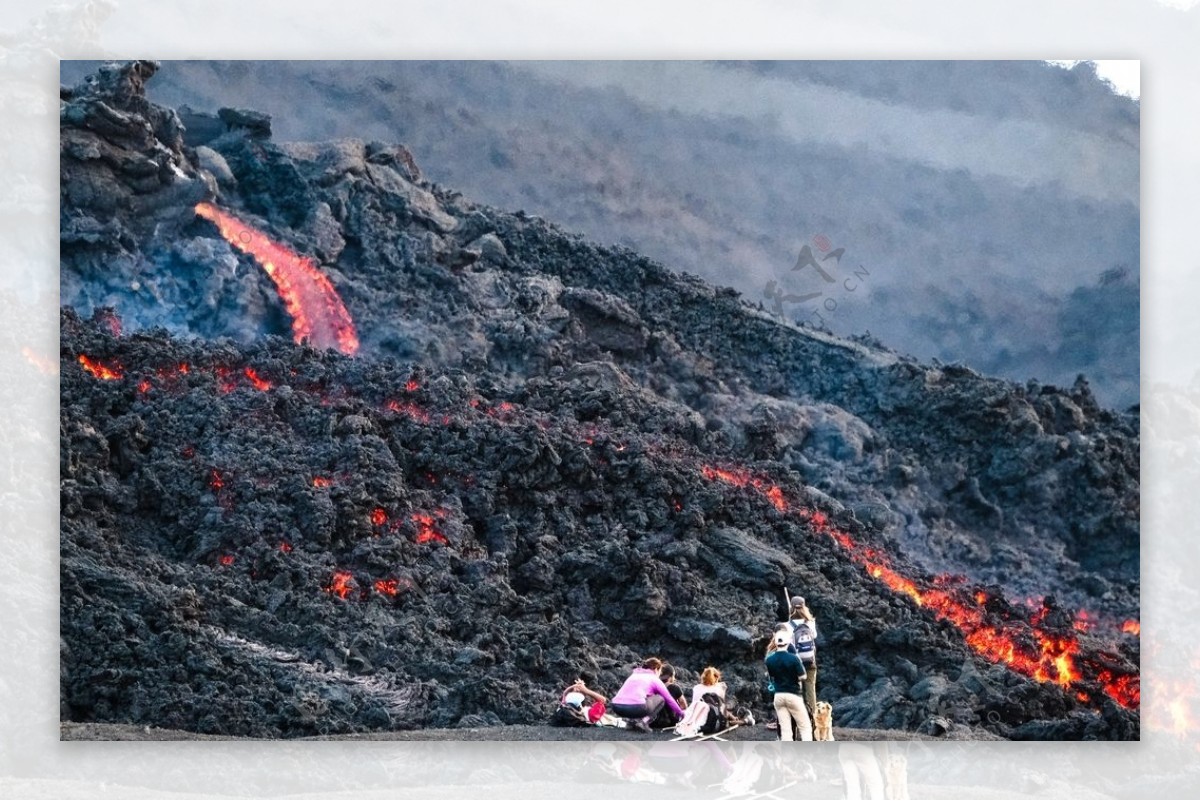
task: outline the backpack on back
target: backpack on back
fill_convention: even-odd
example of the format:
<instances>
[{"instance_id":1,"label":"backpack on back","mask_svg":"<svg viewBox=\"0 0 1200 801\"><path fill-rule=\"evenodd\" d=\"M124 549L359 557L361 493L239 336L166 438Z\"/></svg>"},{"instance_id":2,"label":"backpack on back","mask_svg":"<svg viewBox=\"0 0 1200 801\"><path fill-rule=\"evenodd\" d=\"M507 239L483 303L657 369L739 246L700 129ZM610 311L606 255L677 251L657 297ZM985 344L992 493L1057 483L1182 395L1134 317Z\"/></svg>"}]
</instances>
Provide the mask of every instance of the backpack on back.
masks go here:
<instances>
[{"instance_id":1,"label":"backpack on back","mask_svg":"<svg viewBox=\"0 0 1200 801\"><path fill-rule=\"evenodd\" d=\"M793 644L796 653L805 663L811 663L815 661L815 637L811 627L807 622L803 621L798 622L792 621L791 625L793 629Z\"/></svg>"},{"instance_id":2,"label":"backpack on back","mask_svg":"<svg viewBox=\"0 0 1200 801\"><path fill-rule=\"evenodd\" d=\"M700 733L706 735L720 731L726 727L726 705L724 699L716 693L705 693L702 697L702 702L708 706L708 714L700 729Z\"/></svg>"}]
</instances>

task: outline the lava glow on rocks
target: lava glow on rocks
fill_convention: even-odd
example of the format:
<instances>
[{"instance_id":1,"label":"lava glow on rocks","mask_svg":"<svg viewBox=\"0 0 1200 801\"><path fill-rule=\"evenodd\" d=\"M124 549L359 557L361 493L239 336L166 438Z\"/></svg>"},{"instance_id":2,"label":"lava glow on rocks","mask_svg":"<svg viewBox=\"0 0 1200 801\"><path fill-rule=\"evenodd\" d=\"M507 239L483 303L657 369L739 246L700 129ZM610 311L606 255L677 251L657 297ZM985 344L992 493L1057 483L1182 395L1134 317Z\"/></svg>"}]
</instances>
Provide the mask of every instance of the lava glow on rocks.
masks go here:
<instances>
[{"instance_id":1,"label":"lava glow on rocks","mask_svg":"<svg viewBox=\"0 0 1200 801\"><path fill-rule=\"evenodd\" d=\"M1140 682L1137 674L1119 671L1094 659L1084 659L1077 639L1071 635L1061 635L1039 628L1050 609L1040 608L1030 617L1028 629L1018 622L989 620L985 607L988 597L984 591L968 592L950 577L938 577L931 586L898 573L877 550L865 546L832 525L824 512L802 508L791 509L778 485L740 469L725 469L704 465L700 470L706 478L741 488L752 488L781 512L793 512L817 532L828 536L845 550L852 561L862 566L868 574L895 592L907 596L918 606L930 610L937 618L949 621L962 631L969 647L989 661L1004 664L1014 671L1041 682L1051 682L1065 689L1082 680L1092 680L1100 684L1111 698L1126 708L1135 709L1140 705ZM1136 634L1137 622L1127 621L1123 630ZM1086 613L1075 622L1087 620Z\"/></svg>"},{"instance_id":2,"label":"lava glow on rocks","mask_svg":"<svg viewBox=\"0 0 1200 801\"><path fill-rule=\"evenodd\" d=\"M252 368L246 367L243 372L246 377L257 390L262 391L267 391L272 387L271 383L259 376L257 372Z\"/></svg>"},{"instance_id":3,"label":"lava glow on rocks","mask_svg":"<svg viewBox=\"0 0 1200 801\"><path fill-rule=\"evenodd\" d=\"M834 526L826 513L790 503L779 485L739 467L703 466L699 467L704 479L755 492L781 514L796 515L814 532L827 536L845 551L849 559L874 579L941 619L960 629L967 645L981 656L1039 682L1056 684L1082 703L1094 702L1086 684L1099 684L1105 694L1126 708L1137 709L1140 704L1140 678L1136 672L1117 666L1103 654L1083 650L1075 634L1092 632L1097 621L1080 611L1066 631L1049 630L1046 623L1051 607L1029 598L1032 609L1027 618L988 612L989 593L967 587L965 580L946 576L929 579L908 577L893 567L884 553L856 541L850 534ZM414 513L408 517L417 544L449 544L448 538L437 528L445 513L437 510L434 514ZM248 366L238 370L218 366L214 370L221 392L231 392L240 378L259 391L269 391L273 384ZM107 381L123 378L123 369L115 362L105 364L80 354L77 361L95 378ZM390 400L383 409L428 424L430 413L410 401ZM357 588L349 572L337 571L324 590L345 600ZM486 407L477 397L468 404L495 419L509 420L518 408L509 402ZM398 526L381 506L369 511L370 522L377 531ZM217 469L209 471L209 487L220 496L226 480ZM1139 621L1125 620L1120 627L1122 633L1139 636ZM390 582L370 585L379 594L394 596ZM326 475L313 477L312 486L323 489L333 483ZM170 378L187 374L191 370L185 363L169 369ZM412 379L403 388L411 393L420 385ZM683 510L679 498L670 499L676 512ZM582 441L593 444L594 436L581 437Z\"/></svg>"},{"instance_id":4,"label":"lava glow on rocks","mask_svg":"<svg viewBox=\"0 0 1200 801\"><path fill-rule=\"evenodd\" d=\"M316 348L335 348L350 356L359 349L359 342L352 319L335 288L313 259L307 258L276 242L231 214L210 203L203 202L194 207L197 215L214 223L223 237L235 248L252 256L272 280L292 320L293 338L298 343L306 341Z\"/></svg>"},{"instance_id":5,"label":"lava glow on rocks","mask_svg":"<svg viewBox=\"0 0 1200 801\"><path fill-rule=\"evenodd\" d=\"M415 539L416 543L434 543L448 544L448 539L442 534L436 530L434 517L430 515L420 513L416 513L411 516L411 521L416 525L417 531Z\"/></svg>"},{"instance_id":6,"label":"lava glow on rocks","mask_svg":"<svg viewBox=\"0 0 1200 801\"><path fill-rule=\"evenodd\" d=\"M751 487L764 494L774 507L781 512L787 511L787 505L780 488L760 478L752 476L744 470L729 470L716 468L707 465L702 467L702 473L708 480L719 480L737 487Z\"/></svg>"},{"instance_id":7,"label":"lava glow on rocks","mask_svg":"<svg viewBox=\"0 0 1200 801\"><path fill-rule=\"evenodd\" d=\"M400 587L400 583L398 579L379 579L372 584L377 593L389 596L394 597L398 594Z\"/></svg>"},{"instance_id":8,"label":"lava glow on rocks","mask_svg":"<svg viewBox=\"0 0 1200 801\"><path fill-rule=\"evenodd\" d=\"M106 364L93 359L81 353L78 357L78 361L86 371L95 377L102 380L117 380L123 377L123 371L120 365L116 363Z\"/></svg>"},{"instance_id":9,"label":"lava glow on rocks","mask_svg":"<svg viewBox=\"0 0 1200 801\"><path fill-rule=\"evenodd\" d=\"M347 599L351 593L355 589L355 585L351 572L339 570L334 572L329 584L323 588L325 591L342 599Z\"/></svg>"},{"instance_id":10,"label":"lava glow on rocks","mask_svg":"<svg viewBox=\"0 0 1200 801\"><path fill-rule=\"evenodd\" d=\"M430 414L415 404L410 402L403 402L392 400L387 403L385 407L388 411L406 416L420 423L429 423L431 419Z\"/></svg>"}]
</instances>

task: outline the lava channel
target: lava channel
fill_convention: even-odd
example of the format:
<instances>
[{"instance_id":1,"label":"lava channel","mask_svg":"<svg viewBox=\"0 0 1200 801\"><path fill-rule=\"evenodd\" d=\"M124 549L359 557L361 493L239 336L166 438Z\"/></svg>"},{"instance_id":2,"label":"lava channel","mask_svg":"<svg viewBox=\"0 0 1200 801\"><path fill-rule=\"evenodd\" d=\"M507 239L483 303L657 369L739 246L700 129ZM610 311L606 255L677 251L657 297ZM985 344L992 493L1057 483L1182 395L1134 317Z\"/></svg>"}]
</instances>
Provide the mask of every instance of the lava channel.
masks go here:
<instances>
[{"instance_id":1,"label":"lava channel","mask_svg":"<svg viewBox=\"0 0 1200 801\"><path fill-rule=\"evenodd\" d=\"M1001 620L989 621L985 608L988 598L986 592L971 594L949 586L956 582L949 576L934 580L946 586L925 586L893 569L880 552L855 541L850 535L834 526L823 512L802 507L792 508L778 485L741 469L724 469L704 464L700 469L705 478L756 491L782 513L795 513L817 532L828 536L848 552L849 558L894 592L908 596L918 606L929 610L938 618L949 621L962 632L968 646L985 658L1042 683L1051 682L1067 691L1082 680L1098 683L1107 695L1127 709L1137 709L1140 704L1140 678L1136 673L1105 666L1105 660L1084 652L1075 636L1055 634L1042 628L1040 615L1027 623ZM1034 647L1023 641L1032 633Z\"/></svg>"},{"instance_id":2,"label":"lava channel","mask_svg":"<svg viewBox=\"0 0 1200 801\"><path fill-rule=\"evenodd\" d=\"M359 342L353 322L339 294L314 260L300 255L211 203L201 202L195 208L196 214L214 223L224 238L237 249L250 255L256 260L275 284L279 295L292 319L293 337L296 343L307 342L315 348L335 348L350 356L358 350Z\"/></svg>"}]
</instances>

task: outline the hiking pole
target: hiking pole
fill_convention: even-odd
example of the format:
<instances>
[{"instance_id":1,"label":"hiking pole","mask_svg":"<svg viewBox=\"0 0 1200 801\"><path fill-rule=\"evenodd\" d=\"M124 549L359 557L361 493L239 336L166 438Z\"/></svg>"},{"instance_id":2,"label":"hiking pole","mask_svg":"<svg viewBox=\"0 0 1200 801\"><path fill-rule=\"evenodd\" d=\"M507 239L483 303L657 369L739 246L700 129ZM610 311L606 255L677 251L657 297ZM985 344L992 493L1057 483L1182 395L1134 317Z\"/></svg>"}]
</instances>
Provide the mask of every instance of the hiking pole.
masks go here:
<instances>
[{"instance_id":1,"label":"hiking pole","mask_svg":"<svg viewBox=\"0 0 1200 801\"><path fill-rule=\"evenodd\" d=\"M785 612L784 618L787 619L790 617L790 595L787 589L786 584L783 587L784 602L784 606Z\"/></svg>"}]
</instances>

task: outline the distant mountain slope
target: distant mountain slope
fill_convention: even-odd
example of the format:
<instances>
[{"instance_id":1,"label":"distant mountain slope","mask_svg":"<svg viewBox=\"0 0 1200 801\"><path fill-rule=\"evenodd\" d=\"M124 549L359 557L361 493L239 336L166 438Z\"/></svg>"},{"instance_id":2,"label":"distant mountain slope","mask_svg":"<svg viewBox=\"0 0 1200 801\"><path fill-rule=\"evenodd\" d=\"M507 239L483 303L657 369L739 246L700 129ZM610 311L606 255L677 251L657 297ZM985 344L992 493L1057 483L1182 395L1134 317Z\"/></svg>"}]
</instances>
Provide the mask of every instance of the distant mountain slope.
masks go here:
<instances>
[{"instance_id":1,"label":"distant mountain slope","mask_svg":"<svg viewBox=\"0 0 1200 801\"><path fill-rule=\"evenodd\" d=\"M959 360L987 373L1066 386L1082 371L1104 405L1123 407L1138 401L1139 113L1136 103L1113 94L1084 66L1068 71L1036 62L825 62L637 65L452 62L341 63L171 62L151 90L162 101L212 110L218 105L244 105L273 113L279 139L325 139L344 136L407 142L430 177L499 207L527 209L603 242L620 243L718 284L732 285L771 310L845 334L869 331L897 349L926 359ZM801 248L820 235L845 253L829 264L832 284L809 269L794 270ZM1106 286L1105 314L1071 312L1075 290L1093 289L1114 269L1126 279ZM777 307L768 291L796 297L823 294ZM82 65L64 65L64 79L81 72ZM843 289L856 270L867 276Z\"/></svg>"}]
</instances>

